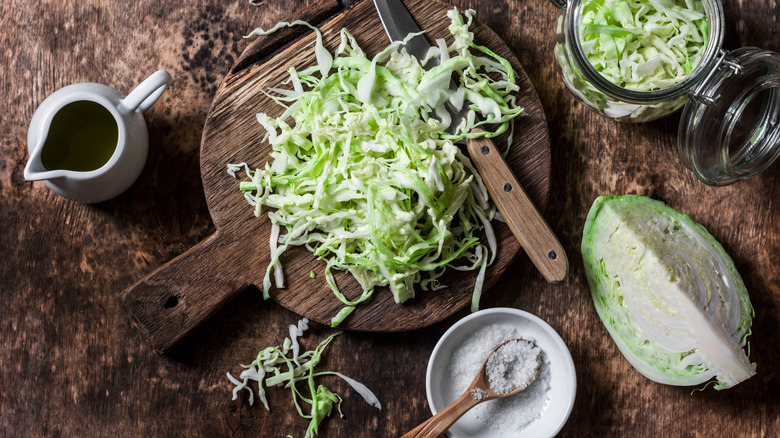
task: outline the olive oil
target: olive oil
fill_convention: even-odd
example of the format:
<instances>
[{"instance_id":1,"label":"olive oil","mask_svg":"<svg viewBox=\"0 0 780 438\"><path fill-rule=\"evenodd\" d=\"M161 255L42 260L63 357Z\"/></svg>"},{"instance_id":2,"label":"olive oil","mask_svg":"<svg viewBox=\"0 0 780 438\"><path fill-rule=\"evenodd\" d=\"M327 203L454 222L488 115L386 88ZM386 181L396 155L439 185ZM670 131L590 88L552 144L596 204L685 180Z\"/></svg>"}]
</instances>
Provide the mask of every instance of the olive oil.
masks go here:
<instances>
[{"instance_id":1,"label":"olive oil","mask_svg":"<svg viewBox=\"0 0 780 438\"><path fill-rule=\"evenodd\" d=\"M118 124L110 111L98 103L91 101L83 100L70 103L59 110L53 119L45 142L41 152L41 160L44 167L49 170L91 171L98 169L107 163L116 150L118 141Z\"/></svg>"}]
</instances>

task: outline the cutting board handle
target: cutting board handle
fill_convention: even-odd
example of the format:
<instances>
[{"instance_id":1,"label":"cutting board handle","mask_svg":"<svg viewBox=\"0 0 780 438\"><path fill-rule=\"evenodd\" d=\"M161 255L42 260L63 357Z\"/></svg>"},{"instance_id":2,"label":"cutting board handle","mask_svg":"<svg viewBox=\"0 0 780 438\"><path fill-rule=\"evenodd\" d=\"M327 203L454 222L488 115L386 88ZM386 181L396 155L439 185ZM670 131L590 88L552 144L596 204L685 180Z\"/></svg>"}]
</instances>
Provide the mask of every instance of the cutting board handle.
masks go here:
<instances>
[{"instance_id":1,"label":"cutting board handle","mask_svg":"<svg viewBox=\"0 0 780 438\"><path fill-rule=\"evenodd\" d=\"M162 354L190 333L239 292L246 289L250 284L242 274L243 266L240 259L234 256L243 252L241 247L247 240L230 240L224 238L217 232L187 251L131 286L122 293L122 301L133 317L136 323L152 345L155 351Z\"/></svg>"}]
</instances>

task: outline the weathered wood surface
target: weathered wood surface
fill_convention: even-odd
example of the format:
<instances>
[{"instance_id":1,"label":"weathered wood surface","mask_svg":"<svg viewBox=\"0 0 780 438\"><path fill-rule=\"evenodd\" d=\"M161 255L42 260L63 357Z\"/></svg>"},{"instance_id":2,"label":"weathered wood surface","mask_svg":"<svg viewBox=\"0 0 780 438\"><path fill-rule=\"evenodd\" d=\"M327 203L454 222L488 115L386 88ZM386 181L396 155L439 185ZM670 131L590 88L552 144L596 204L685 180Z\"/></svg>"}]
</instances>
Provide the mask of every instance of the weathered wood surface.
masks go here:
<instances>
[{"instance_id":1,"label":"weathered wood surface","mask_svg":"<svg viewBox=\"0 0 780 438\"><path fill-rule=\"evenodd\" d=\"M272 227L266 216L258 220L238 189L238 181L227 176L226 163L246 162L253 168L262 168L269 158L270 144L260 141L263 132L256 120L257 112L278 116L285 110L261 90L284 86L290 68L301 70L315 64L313 52L315 34L309 31L304 37L291 40L277 53L269 49L280 36L260 38L245 50L239 65L246 59L259 59L245 68L233 67L218 91L206 122L201 147L201 171L207 202L217 232L202 243L146 277L123 293L123 301L157 350L164 351L193 330L231 298L251 285L261 288L269 259L268 243ZM440 279L449 288L433 293L419 291L416 298L398 306L388 289L380 289L339 326L344 329L378 332L405 331L424 327L439 321L470 304L477 272L449 270ZM520 140L513 145L507 159L540 207L546 206L550 173L550 144L543 110L531 84L514 57L498 36L483 25L474 24L473 31L477 41L513 62L518 73L518 102L527 112L514 127ZM324 264L303 247L291 247L284 254L285 289L272 289L270 297L295 313L326 325L344 306L325 282ZM388 42L373 3L361 2L330 19L321 29L327 50L334 51L340 42L339 33L346 26L370 58L385 48ZM496 224L495 233L499 248L494 262L486 272L485 290L495 283L517 255L521 245L505 224ZM447 36L446 4L422 0L409 3L409 7L433 39ZM357 300L363 289L347 272L334 272L335 279L345 297ZM548 251L542 248L545 259Z\"/></svg>"},{"instance_id":2,"label":"weathered wood surface","mask_svg":"<svg viewBox=\"0 0 780 438\"><path fill-rule=\"evenodd\" d=\"M258 25L266 27L284 19L294 19L307 1L268 1L257 9L240 0L102 2L73 0L33 2L10 0L0 3L0 230L0 382L0 436L221 436L233 430L236 436L302 436L307 422L296 417L286 390L270 391L272 413L230 400L226 371L240 372L239 364L252 360L258 348L278 343L298 316L273 302L263 302L254 288L240 294L168 355L155 354L120 303L120 291L214 233L200 179L199 144L206 115L222 78L248 43L240 37ZM779 352L775 338L780 322L780 268L775 257L780 251L780 175L777 165L757 178L722 189L699 184L677 159L675 145L678 116L643 125L615 124L588 111L564 89L551 59L556 9L544 0L455 1L460 8L471 7L512 49L536 88L547 117L552 146L551 203L544 214L569 254L572 272L563 286L548 285L523 254L484 298L483 307L511 306L532 312L549 322L567 342L577 366L578 392L574 410L560 436L776 436L780 430ZM749 289L756 314L751 339L751 358L758 363L758 375L729 391L690 393L690 389L658 385L643 378L624 360L595 314L584 277L579 249L582 225L590 204L598 194L653 194L706 226L732 256ZM126 92L157 68L166 68L175 78L169 90L147 114L151 151L145 171L128 193L103 204L87 206L60 199L42 184L23 181L27 125L37 105L56 88L78 81L99 81ZM384 403L381 413L366 405L339 380L325 381L344 398L345 419L333 418L324 423L319 436L400 436L429 416L423 383L427 358L440 335L466 311L426 328L397 334L344 333L333 342L323 364L368 384ZM750 45L778 51L778 1L725 0L727 49ZM310 345L331 331L316 325L308 339Z\"/></svg>"}]
</instances>

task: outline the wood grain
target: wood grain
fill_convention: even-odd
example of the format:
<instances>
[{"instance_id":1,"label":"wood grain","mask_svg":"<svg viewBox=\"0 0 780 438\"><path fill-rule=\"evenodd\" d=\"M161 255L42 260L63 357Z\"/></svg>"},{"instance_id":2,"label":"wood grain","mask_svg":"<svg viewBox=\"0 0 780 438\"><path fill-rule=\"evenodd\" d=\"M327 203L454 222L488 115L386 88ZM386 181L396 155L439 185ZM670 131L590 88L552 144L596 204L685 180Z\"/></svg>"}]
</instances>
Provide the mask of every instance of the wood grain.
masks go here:
<instances>
[{"instance_id":1,"label":"wood grain","mask_svg":"<svg viewBox=\"0 0 780 438\"><path fill-rule=\"evenodd\" d=\"M489 194L510 229L532 262L548 282L558 284L564 281L568 274L568 257L554 233L534 205L493 142L488 138L483 137L469 140L467 144L468 153L477 170L482 177Z\"/></svg>"},{"instance_id":2,"label":"wood grain","mask_svg":"<svg viewBox=\"0 0 780 438\"><path fill-rule=\"evenodd\" d=\"M253 29L299 18L300 11L319 2L341 9L337 1L269 0L256 9L243 0L138 0L130 3L89 0L34 1L10 0L0 2L0 169L0 382L0 437L265 437L302 436L307 424L296 412L287 389L273 388L268 394L272 411L249 405L246 391L234 402L225 372L237 375L262 347L279 344L299 317L273 301L263 301L253 286L238 295L164 357L154 353L121 304L120 291L215 233L200 176L200 140L207 114L223 78L250 42L241 37ZM550 203L543 214L570 257L570 277L560 286L549 285L521 253L483 299L482 307L512 306L536 314L558 331L570 349L577 369L578 389L573 413L558 437L772 437L780 435L780 350L775 339L780 327L780 168L777 164L756 178L723 189L701 185L678 160L676 146L678 115L644 125L617 124L588 111L568 93L555 68L553 53L557 9L545 0L455 0L458 9L475 8L479 20L498 34L520 61L543 106L551 139ZM631 193L658 197L703 224L726 247L746 283L756 314L749 340L758 375L727 391L700 391L651 383L628 365L596 315L585 278L579 248L586 213L596 196ZM85 206L58 197L42 184L23 181L27 128L36 106L56 89L74 82L97 81L126 93L157 68L168 69L174 79L165 95L146 114L150 137L150 155L142 176L125 194L107 203ZM342 396L345 419L334 416L323 423L318 437L399 437L431 416L424 391L427 360L438 339L467 309L426 328L390 334L347 332L337 337L323 356L322 368L339 371L368 385L383 402L382 412L372 408L341 380L324 376L321 383ZM725 49L752 46L780 52L780 1L725 0ZM333 331L314 323L302 343L310 348Z\"/></svg>"},{"instance_id":3,"label":"wood grain","mask_svg":"<svg viewBox=\"0 0 780 438\"><path fill-rule=\"evenodd\" d=\"M238 60L243 69L234 67L219 89L205 125L201 151L202 176L209 208L217 230L213 237L143 279L123 293L124 302L157 351L163 352L187 335L239 292L251 285L261 288L270 257L268 244L271 228L266 216L257 219L237 188L238 182L226 174L226 164L245 162L253 168L264 167L270 152L270 144L260 141L262 133L254 115L260 111L276 118L284 110L262 91L272 87L280 87L287 78L289 68L300 70L314 64L313 53L314 33L310 33L286 43L262 41L249 46ZM339 327L345 329L382 332L411 330L438 322L470 303L477 272L448 270L439 280L449 288L435 292L417 291L417 296L401 305L395 302L388 288L379 288L371 299L358 307ZM484 26L474 23L475 40L510 60L518 74L518 103L527 110L515 127L520 140L511 148L507 159L529 190L534 200L543 208L549 187L549 139L541 105L521 66L497 35ZM285 307L313 321L328 324L344 305L332 292L325 281L324 264L303 247L292 247L284 253L285 289L272 290L271 298ZM323 37L332 51L338 43L340 29L347 27L370 57L389 45L372 1L362 1L322 26ZM497 223L495 229L498 246L496 259L488 269L484 291L496 282L521 249L506 225ZM434 39L448 35L445 5L427 0L408 1L411 12ZM362 294L361 286L345 271L333 274L344 296L354 300ZM283 44L285 49L268 55Z\"/></svg>"}]
</instances>

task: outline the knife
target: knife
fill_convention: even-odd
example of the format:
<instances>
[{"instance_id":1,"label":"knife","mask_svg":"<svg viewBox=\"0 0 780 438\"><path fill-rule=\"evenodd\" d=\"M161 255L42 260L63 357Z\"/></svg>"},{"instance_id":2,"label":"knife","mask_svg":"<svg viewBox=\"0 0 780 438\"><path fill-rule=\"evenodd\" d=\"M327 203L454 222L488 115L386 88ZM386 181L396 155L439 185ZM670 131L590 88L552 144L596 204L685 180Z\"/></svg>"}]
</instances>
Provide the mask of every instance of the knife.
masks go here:
<instances>
[{"instance_id":1,"label":"knife","mask_svg":"<svg viewBox=\"0 0 780 438\"><path fill-rule=\"evenodd\" d=\"M562 283L568 275L568 260L564 249L551 229L525 192L493 143L489 138L468 139L467 148L471 159L481 176L494 203L527 254L531 260L546 280L551 283ZM373 0L383 26L391 41L402 41L408 34L421 32L420 27L400 0ZM405 46L407 53L422 61L431 46L423 33L419 34L410 39ZM448 106L448 112L452 119L450 127L457 126L463 114ZM422 67L428 69L435 66L436 61L432 60Z\"/></svg>"}]
</instances>

